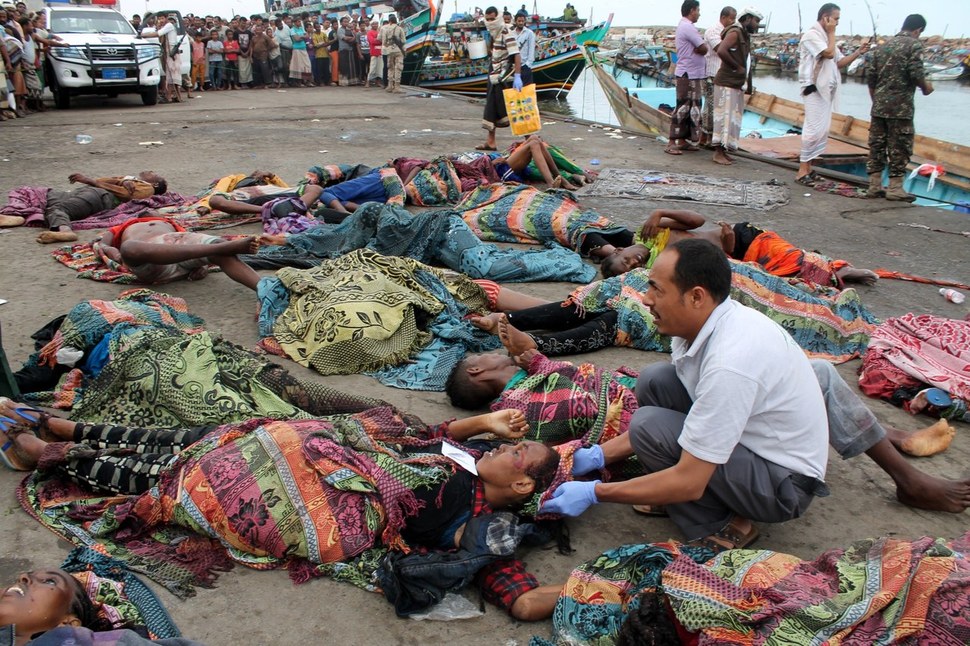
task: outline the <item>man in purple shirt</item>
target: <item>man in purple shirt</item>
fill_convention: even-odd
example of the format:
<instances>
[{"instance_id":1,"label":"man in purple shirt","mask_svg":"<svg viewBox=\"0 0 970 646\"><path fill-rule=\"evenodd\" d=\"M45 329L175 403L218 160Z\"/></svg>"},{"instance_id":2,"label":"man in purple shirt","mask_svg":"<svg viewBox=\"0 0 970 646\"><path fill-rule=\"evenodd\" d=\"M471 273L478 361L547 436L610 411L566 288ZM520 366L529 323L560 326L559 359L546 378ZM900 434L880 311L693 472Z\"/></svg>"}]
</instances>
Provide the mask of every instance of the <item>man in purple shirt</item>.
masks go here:
<instances>
[{"instance_id":1,"label":"man in purple shirt","mask_svg":"<svg viewBox=\"0 0 970 646\"><path fill-rule=\"evenodd\" d=\"M668 154L679 155L685 150L698 150L697 142L701 132L701 103L703 92L703 81L706 76L706 54L708 50L707 44L695 25L700 15L699 0L684 0L681 8L682 18L676 29L675 42L678 59L675 72L676 80L676 108L671 117L671 126L668 145L665 150Z\"/></svg>"}]
</instances>

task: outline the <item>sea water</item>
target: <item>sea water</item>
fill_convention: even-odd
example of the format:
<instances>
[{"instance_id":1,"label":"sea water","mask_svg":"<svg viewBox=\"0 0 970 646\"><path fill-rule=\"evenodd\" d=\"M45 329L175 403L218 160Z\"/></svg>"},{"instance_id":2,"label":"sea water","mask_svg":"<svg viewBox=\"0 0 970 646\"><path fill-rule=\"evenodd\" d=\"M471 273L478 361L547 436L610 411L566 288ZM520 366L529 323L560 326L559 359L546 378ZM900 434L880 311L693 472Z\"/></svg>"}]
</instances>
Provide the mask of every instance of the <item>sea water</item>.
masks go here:
<instances>
[{"instance_id":1,"label":"sea water","mask_svg":"<svg viewBox=\"0 0 970 646\"><path fill-rule=\"evenodd\" d=\"M915 126L917 134L970 146L970 121L965 116L970 110L970 83L959 81L940 81L934 83L935 92L925 97L917 90L915 100L916 109ZM546 100L539 102L542 110L615 125L620 125L593 73L585 69L569 93L557 100ZM853 78L845 81L841 88L837 111L868 121L871 105L867 84ZM755 75L754 83L757 90L800 102L800 89L795 76L764 73ZM644 78L644 87L655 87L653 79Z\"/></svg>"}]
</instances>

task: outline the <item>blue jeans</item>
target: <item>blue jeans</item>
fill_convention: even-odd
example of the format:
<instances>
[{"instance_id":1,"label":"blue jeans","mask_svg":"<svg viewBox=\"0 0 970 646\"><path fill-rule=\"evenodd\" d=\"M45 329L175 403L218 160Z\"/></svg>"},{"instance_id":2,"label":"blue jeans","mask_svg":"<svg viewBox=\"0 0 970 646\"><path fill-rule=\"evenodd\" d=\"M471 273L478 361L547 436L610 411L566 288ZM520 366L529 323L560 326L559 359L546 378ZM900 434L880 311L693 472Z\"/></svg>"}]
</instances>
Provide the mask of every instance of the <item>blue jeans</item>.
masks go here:
<instances>
[{"instance_id":1,"label":"blue jeans","mask_svg":"<svg viewBox=\"0 0 970 646\"><path fill-rule=\"evenodd\" d=\"M209 61L209 82L213 89L220 87L223 82L223 71L224 61Z\"/></svg>"}]
</instances>

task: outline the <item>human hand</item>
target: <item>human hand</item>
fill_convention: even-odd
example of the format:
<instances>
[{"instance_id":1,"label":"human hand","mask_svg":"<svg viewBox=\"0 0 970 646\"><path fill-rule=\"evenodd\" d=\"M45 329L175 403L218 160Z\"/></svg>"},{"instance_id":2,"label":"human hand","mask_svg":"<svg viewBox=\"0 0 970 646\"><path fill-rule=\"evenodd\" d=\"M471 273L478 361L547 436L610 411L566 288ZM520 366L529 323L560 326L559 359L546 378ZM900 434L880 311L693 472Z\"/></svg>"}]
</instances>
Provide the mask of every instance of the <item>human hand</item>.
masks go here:
<instances>
[{"instance_id":1,"label":"human hand","mask_svg":"<svg viewBox=\"0 0 970 646\"><path fill-rule=\"evenodd\" d=\"M924 85L921 89L922 95L926 96L932 93L935 89L931 82L925 81Z\"/></svg>"},{"instance_id":2,"label":"human hand","mask_svg":"<svg viewBox=\"0 0 970 646\"><path fill-rule=\"evenodd\" d=\"M595 487L601 481L596 480L588 482L571 481L561 484L554 493L552 498L540 507L540 513L551 513L574 517L580 515L591 506L599 502L595 493Z\"/></svg>"},{"instance_id":3,"label":"human hand","mask_svg":"<svg viewBox=\"0 0 970 646\"><path fill-rule=\"evenodd\" d=\"M522 79L521 78L521 74L514 74L513 79L513 88L517 91L521 91L523 87Z\"/></svg>"},{"instance_id":4,"label":"human hand","mask_svg":"<svg viewBox=\"0 0 970 646\"><path fill-rule=\"evenodd\" d=\"M86 183L87 178L82 174L78 173L74 173L70 175L68 179L70 183Z\"/></svg>"},{"instance_id":5,"label":"human hand","mask_svg":"<svg viewBox=\"0 0 970 646\"><path fill-rule=\"evenodd\" d=\"M522 438L529 430L529 426L523 413L518 410L508 409L504 409L487 414L486 418L487 430L500 438L510 440L517 440Z\"/></svg>"},{"instance_id":6,"label":"human hand","mask_svg":"<svg viewBox=\"0 0 970 646\"><path fill-rule=\"evenodd\" d=\"M515 364L524 369L527 369L532 360L538 353L538 351L534 349L529 349L512 357Z\"/></svg>"},{"instance_id":7,"label":"human hand","mask_svg":"<svg viewBox=\"0 0 970 646\"><path fill-rule=\"evenodd\" d=\"M576 476L580 475L584 475L592 471L603 469L605 465L605 459L601 445L594 445L587 448L581 448L576 451L573 456L573 460L572 475Z\"/></svg>"},{"instance_id":8,"label":"human hand","mask_svg":"<svg viewBox=\"0 0 970 646\"><path fill-rule=\"evenodd\" d=\"M836 28L839 22L830 15L822 16L821 23L824 30L827 34L834 34Z\"/></svg>"},{"instance_id":9,"label":"human hand","mask_svg":"<svg viewBox=\"0 0 970 646\"><path fill-rule=\"evenodd\" d=\"M872 45L871 41L865 41L856 52L860 55L864 54L870 50Z\"/></svg>"},{"instance_id":10,"label":"human hand","mask_svg":"<svg viewBox=\"0 0 970 646\"><path fill-rule=\"evenodd\" d=\"M656 235L659 231L659 225L661 218L661 213L659 210L655 210L650 213L647 219L641 227L640 236L642 240L648 240Z\"/></svg>"}]
</instances>

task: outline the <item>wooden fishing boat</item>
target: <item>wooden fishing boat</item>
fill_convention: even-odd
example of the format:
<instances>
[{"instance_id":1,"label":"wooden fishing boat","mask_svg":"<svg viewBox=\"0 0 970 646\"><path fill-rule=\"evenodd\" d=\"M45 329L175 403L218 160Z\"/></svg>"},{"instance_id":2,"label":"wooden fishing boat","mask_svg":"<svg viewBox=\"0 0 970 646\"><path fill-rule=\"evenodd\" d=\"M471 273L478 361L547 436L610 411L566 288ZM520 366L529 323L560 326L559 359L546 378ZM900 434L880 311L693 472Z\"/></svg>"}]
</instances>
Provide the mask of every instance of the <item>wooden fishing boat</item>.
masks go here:
<instances>
[{"instance_id":1,"label":"wooden fishing boat","mask_svg":"<svg viewBox=\"0 0 970 646\"><path fill-rule=\"evenodd\" d=\"M672 87L674 79L672 71L674 64L672 51L661 45L634 45L616 54L613 65L615 71L622 70L629 72L640 87L646 78L653 78L660 84Z\"/></svg>"},{"instance_id":2,"label":"wooden fishing boat","mask_svg":"<svg viewBox=\"0 0 970 646\"><path fill-rule=\"evenodd\" d=\"M765 93L756 92L746 98L746 108L743 116L740 146L742 150L761 156L797 161L800 145L800 132L804 117L804 104ZM675 105L675 91L671 88L647 88L627 87L615 77L609 64L595 55L595 48L589 47L583 49L587 63L603 90L620 124L631 131L657 136L668 136L671 116L661 106L665 104L671 108ZM916 134L911 168L915 170L920 164L931 163L944 168L945 174L937 177L931 189L928 176L918 175L907 179L905 189L932 205L970 203L970 147ZM865 178L864 163L868 153L869 121L833 112L828 148L819 165Z\"/></svg>"},{"instance_id":3,"label":"wooden fishing boat","mask_svg":"<svg viewBox=\"0 0 970 646\"><path fill-rule=\"evenodd\" d=\"M401 82L405 85L416 85L425 61L432 48L434 35L440 23L441 13L440 9L444 0L437 4L435 0L408 0L389 3L384 0L331 0L304 6L291 7L273 11L274 15L286 13L296 15L321 12L325 16L335 19L350 12L359 12L368 8L372 15L379 16L394 10L400 18L400 24L406 35L406 52Z\"/></svg>"},{"instance_id":4,"label":"wooden fishing boat","mask_svg":"<svg viewBox=\"0 0 970 646\"><path fill-rule=\"evenodd\" d=\"M592 27L579 29L555 35L543 36L537 35L535 64L531 68L538 96L557 96L569 91L585 66L582 45L589 43L599 43L609 31L612 18L612 13L607 20ZM470 44L484 41L471 39L481 37L484 27L475 23L463 23L460 32L453 32L451 42L457 44L452 51L453 56L432 59L425 62L416 85L435 90L445 90L471 96L484 96L487 91L489 59L485 56L470 59L469 50L477 49ZM479 55L483 53L480 47L470 55Z\"/></svg>"}]
</instances>

